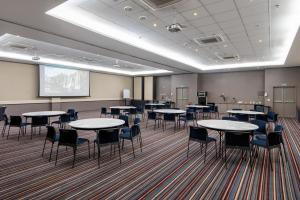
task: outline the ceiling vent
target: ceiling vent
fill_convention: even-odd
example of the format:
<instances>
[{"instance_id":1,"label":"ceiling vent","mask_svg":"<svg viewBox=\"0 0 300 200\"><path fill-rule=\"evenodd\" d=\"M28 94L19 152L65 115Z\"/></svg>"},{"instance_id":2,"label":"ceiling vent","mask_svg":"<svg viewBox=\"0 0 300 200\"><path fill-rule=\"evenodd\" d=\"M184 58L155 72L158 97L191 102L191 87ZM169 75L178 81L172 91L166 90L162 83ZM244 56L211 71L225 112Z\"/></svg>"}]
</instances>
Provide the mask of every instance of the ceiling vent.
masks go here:
<instances>
[{"instance_id":1,"label":"ceiling vent","mask_svg":"<svg viewBox=\"0 0 300 200\"><path fill-rule=\"evenodd\" d=\"M26 50L31 48L22 44L9 44L9 48L20 50Z\"/></svg>"},{"instance_id":2,"label":"ceiling vent","mask_svg":"<svg viewBox=\"0 0 300 200\"><path fill-rule=\"evenodd\" d=\"M167 7L175 4L183 0L139 0L145 4L153 10L155 10Z\"/></svg>"},{"instance_id":3,"label":"ceiling vent","mask_svg":"<svg viewBox=\"0 0 300 200\"><path fill-rule=\"evenodd\" d=\"M234 60L239 58L239 56L223 56L225 57L221 57L221 59L226 60Z\"/></svg>"},{"instance_id":4,"label":"ceiling vent","mask_svg":"<svg viewBox=\"0 0 300 200\"><path fill-rule=\"evenodd\" d=\"M194 39L194 40L197 44L202 45L207 45L216 44L220 43L224 41L222 37L218 35L214 35L212 36L197 38Z\"/></svg>"}]
</instances>

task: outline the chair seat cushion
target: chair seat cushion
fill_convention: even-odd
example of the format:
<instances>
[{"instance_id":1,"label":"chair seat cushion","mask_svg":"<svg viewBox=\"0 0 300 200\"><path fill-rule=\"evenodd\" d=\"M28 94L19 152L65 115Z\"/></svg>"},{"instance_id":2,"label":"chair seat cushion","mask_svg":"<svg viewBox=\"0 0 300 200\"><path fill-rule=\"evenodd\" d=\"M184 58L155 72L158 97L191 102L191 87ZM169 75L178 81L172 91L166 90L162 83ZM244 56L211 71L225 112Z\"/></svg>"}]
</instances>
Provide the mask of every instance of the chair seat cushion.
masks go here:
<instances>
[{"instance_id":1,"label":"chair seat cushion","mask_svg":"<svg viewBox=\"0 0 300 200\"><path fill-rule=\"evenodd\" d=\"M121 131L120 138L123 139L131 139L132 137L131 136L131 132L130 134L131 129L129 128L123 128Z\"/></svg>"},{"instance_id":2,"label":"chair seat cushion","mask_svg":"<svg viewBox=\"0 0 300 200\"><path fill-rule=\"evenodd\" d=\"M86 139L87 138L78 138L77 141L78 146L79 145L84 143L90 140Z\"/></svg>"},{"instance_id":3,"label":"chair seat cushion","mask_svg":"<svg viewBox=\"0 0 300 200\"><path fill-rule=\"evenodd\" d=\"M259 139L258 136L254 136L253 140L250 142L254 145L256 145L262 147L267 147L267 143L266 139Z\"/></svg>"}]
</instances>

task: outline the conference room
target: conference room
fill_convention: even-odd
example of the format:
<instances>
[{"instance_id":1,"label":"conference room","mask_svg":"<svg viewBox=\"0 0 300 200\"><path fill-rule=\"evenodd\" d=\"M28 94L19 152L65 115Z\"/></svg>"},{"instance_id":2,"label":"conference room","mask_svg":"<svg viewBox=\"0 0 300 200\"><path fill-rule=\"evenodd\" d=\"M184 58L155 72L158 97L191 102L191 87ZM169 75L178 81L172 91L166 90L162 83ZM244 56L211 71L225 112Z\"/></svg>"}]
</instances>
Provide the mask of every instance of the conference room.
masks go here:
<instances>
[{"instance_id":1,"label":"conference room","mask_svg":"<svg viewBox=\"0 0 300 200\"><path fill-rule=\"evenodd\" d=\"M42 0L0 0L0 9L0 199L300 199L300 0Z\"/></svg>"}]
</instances>

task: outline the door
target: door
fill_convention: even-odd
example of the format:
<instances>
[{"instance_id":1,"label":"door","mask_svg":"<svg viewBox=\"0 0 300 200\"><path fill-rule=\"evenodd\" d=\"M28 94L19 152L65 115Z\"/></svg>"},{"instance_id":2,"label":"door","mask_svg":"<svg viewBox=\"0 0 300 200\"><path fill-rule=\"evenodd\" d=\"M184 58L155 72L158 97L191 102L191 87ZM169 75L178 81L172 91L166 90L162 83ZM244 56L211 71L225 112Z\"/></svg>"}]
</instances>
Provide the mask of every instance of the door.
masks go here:
<instances>
[{"instance_id":1,"label":"door","mask_svg":"<svg viewBox=\"0 0 300 200\"><path fill-rule=\"evenodd\" d=\"M177 87L176 90L176 107L181 109L185 109L185 107L188 103L189 98L188 93L189 95L189 88L187 87Z\"/></svg>"},{"instance_id":2,"label":"door","mask_svg":"<svg viewBox=\"0 0 300 200\"><path fill-rule=\"evenodd\" d=\"M273 101L274 111L280 115L278 116L284 117L295 118L296 116L296 88L293 86L288 86L284 87L274 87L273 90Z\"/></svg>"}]
</instances>

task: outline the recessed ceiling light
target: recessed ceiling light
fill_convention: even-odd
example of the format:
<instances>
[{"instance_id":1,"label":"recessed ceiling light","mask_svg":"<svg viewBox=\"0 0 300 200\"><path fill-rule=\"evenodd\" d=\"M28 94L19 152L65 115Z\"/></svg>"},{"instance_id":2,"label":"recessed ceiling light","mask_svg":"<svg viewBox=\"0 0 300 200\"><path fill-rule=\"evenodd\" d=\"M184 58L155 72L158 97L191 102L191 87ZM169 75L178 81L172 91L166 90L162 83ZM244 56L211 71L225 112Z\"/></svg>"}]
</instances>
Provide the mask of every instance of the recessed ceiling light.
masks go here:
<instances>
[{"instance_id":1,"label":"recessed ceiling light","mask_svg":"<svg viewBox=\"0 0 300 200\"><path fill-rule=\"evenodd\" d=\"M228 45L224 44L223 46L224 48L228 47Z\"/></svg>"},{"instance_id":2,"label":"recessed ceiling light","mask_svg":"<svg viewBox=\"0 0 300 200\"><path fill-rule=\"evenodd\" d=\"M145 16L141 16L140 15L139 20L143 21L147 19L147 17Z\"/></svg>"},{"instance_id":3,"label":"recessed ceiling light","mask_svg":"<svg viewBox=\"0 0 300 200\"><path fill-rule=\"evenodd\" d=\"M124 11L129 12L133 10L134 9L130 6L126 6L122 9L124 9Z\"/></svg>"},{"instance_id":4,"label":"recessed ceiling light","mask_svg":"<svg viewBox=\"0 0 300 200\"><path fill-rule=\"evenodd\" d=\"M152 25L155 27L157 27L157 24L155 23Z\"/></svg>"},{"instance_id":5,"label":"recessed ceiling light","mask_svg":"<svg viewBox=\"0 0 300 200\"><path fill-rule=\"evenodd\" d=\"M194 12L193 15L196 16L199 14L196 12Z\"/></svg>"},{"instance_id":6,"label":"recessed ceiling light","mask_svg":"<svg viewBox=\"0 0 300 200\"><path fill-rule=\"evenodd\" d=\"M262 42L261 38L260 40L258 40L259 43L263 43Z\"/></svg>"}]
</instances>

